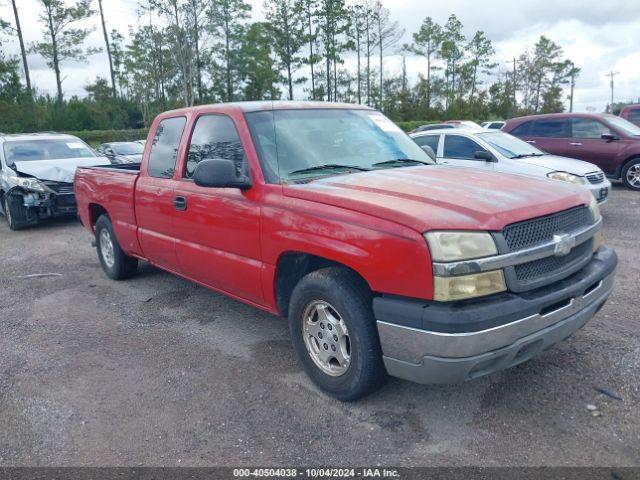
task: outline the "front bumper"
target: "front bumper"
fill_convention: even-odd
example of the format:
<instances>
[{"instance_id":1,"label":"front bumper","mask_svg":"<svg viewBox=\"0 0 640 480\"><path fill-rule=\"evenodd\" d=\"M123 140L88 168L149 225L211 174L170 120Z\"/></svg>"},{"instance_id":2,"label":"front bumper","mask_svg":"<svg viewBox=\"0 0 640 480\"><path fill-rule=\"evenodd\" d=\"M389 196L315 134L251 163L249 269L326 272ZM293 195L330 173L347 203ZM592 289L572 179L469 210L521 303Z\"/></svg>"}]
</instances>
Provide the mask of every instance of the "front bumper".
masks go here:
<instances>
[{"instance_id":1,"label":"front bumper","mask_svg":"<svg viewBox=\"0 0 640 480\"><path fill-rule=\"evenodd\" d=\"M596 184L588 184L587 186L596 200L601 205L605 204L608 200L609 196L611 192L611 182L605 177L604 181L600 183Z\"/></svg>"},{"instance_id":2,"label":"front bumper","mask_svg":"<svg viewBox=\"0 0 640 480\"><path fill-rule=\"evenodd\" d=\"M612 249L603 246L587 266L568 278L545 287L520 294L506 293L472 301L450 303L428 302L382 296L374 299L374 308L386 369L390 375L420 383L456 383L486 375L522 363L568 337L590 320L605 303L613 288L617 256Z\"/></svg>"}]
</instances>

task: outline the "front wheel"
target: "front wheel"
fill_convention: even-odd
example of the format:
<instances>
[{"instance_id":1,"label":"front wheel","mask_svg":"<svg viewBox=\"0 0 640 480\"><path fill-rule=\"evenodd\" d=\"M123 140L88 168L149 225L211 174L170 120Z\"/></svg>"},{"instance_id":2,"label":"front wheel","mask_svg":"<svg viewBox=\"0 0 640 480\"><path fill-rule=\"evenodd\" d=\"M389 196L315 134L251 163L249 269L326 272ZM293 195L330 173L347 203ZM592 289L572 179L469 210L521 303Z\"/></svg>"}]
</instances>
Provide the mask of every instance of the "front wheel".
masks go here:
<instances>
[{"instance_id":1,"label":"front wheel","mask_svg":"<svg viewBox=\"0 0 640 480\"><path fill-rule=\"evenodd\" d=\"M11 230L15 231L24 227L24 222L21 223L17 220L21 219L24 220L26 217L26 210L20 204L21 197L15 196L7 195L2 198L2 207L7 224ZM13 199L19 199L17 201Z\"/></svg>"},{"instance_id":2,"label":"front wheel","mask_svg":"<svg viewBox=\"0 0 640 480\"><path fill-rule=\"evenodd\" d=\"M112 224L110 220L106 215L102 215L98 219L95 225L96 246L99 259L102 267L107 276L114 280L120 280L128 278L134 275L137 271L138 259L126 255L120 246L115 236Z\"/></svg>"},{"instance_id":3,"label":"front wheel","mask_svg":"<svg viewBox=\"0 0 640 480\"><path fill-rule=\"evenodd\" d=\"M289 312L289 323L293 346L306 373L321 390L342 401L357 400L379 388L387 377L382 360L382 354L372 307L372 294L359 276L347 269L336 266L315 271L302 278L292 293Z\"/></svg>"},{"instance_id":4,"label":"front wheel","mask_svg":"<svg viewBox=\"0 0 640 480\"><path fill-rule=\"evenodd\" d=\"M640 158L635 158L628 162L624 167L622 171L622 180L625 186L629 189L638 191L640 188Z\"/></svg>"}]
</instances>

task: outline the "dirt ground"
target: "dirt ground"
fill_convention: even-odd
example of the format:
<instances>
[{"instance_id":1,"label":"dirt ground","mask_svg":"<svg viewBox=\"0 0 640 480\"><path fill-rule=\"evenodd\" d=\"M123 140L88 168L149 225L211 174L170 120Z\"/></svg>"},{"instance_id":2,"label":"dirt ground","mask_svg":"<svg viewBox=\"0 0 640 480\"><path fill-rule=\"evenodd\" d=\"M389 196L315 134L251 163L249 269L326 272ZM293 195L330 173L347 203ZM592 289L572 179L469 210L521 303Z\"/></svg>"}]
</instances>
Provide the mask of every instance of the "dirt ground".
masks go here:
<instances>
[{"instance_id":1,"label":"dirt ground","mask_svg":"<svg viewBox=\"0 0 640 480\"><path fill-rule=\"evenodd\" d=\"M585 465L640 466L640 300L640 194L615 186L610 203L603 208L606 242L616 248L620 258L617 284L611 300L586 327L564 343L519 367L468 383L451 386L421 386L393 379L378 393L358 403L342 404L319 393L299 368L287 336L286 322L144 264L135 278L124 282L109 281L101 271L87 232L75 221L54 221L26 231L10 232L0 217L0 465L76 466L91 465L241 466L350 465ZM617 400L595 390L602 387L623 400ZM50 272L60 276L25 277ZM586 408L595 405L599 416Z\"/></svg>"}]
</instances>

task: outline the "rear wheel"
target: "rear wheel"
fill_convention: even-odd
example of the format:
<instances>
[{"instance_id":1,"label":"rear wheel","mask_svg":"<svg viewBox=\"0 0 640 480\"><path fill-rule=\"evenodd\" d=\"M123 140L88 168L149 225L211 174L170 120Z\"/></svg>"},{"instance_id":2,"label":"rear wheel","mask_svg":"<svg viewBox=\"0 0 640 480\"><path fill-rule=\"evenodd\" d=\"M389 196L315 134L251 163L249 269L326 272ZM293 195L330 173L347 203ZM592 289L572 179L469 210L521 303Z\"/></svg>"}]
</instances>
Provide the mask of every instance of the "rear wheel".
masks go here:
<instances>
[{"instance_id":1,"label":"rear wheel","mask_svg":"<svg viewBox=\"0 0 640 480\"><path fill-rule=\"evenodd\" d=\"M108 277L114 280L120 280L128 278L134 275L137 271L138 259L126 255L120 246L115 236L110 219L106 215L102 215L98 219L95 225L96 246L99 260L104 271Z\"/></svg>"},{"instance_id":2,"label":"rear wheel","mask_svg":"<svg viewBox=\"0 0 640 480\"><path fill-rule=\"evenodd\" d=\"M629 161L624 167L622 171L622 181L626 187L632 190L640 190L640 158L636 158Z\"/></svg>"},{"instance_id":3,"label":"rear wheel","mask_svg":"<svg viewBox=\"0 0 640 480\"><path fill-rule=\"evenodd\" d=\"M290 335L298 357L306 373L321 390L342 401L356 400L374 391L382 385L386 377L376 325L372 309L372 294L359 276L347 269L336 266L315 271L302 278L292 293L289 312Z\"/></svg>"}]
</instances>

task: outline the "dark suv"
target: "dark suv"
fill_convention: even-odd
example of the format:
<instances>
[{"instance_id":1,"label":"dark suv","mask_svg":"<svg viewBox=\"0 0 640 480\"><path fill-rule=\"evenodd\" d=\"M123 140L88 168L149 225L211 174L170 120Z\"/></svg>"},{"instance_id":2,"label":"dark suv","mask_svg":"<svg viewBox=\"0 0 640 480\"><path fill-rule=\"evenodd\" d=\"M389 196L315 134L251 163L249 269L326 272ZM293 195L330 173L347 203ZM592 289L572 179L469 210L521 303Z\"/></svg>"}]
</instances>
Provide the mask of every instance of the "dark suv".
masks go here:
<instances>
[{"instance_id":1,"label":"dark suv","mask_svg":"<svg viewBox=\"0 0 640 480\"><path fill-rule=\"evenodd\" d=\"M604 114L575 114L552 114L523 117L509 120L502 130L518 137L549 153L578 159L593 163L600 167L608 177L622 180L626 187L635 190L640 190L640 128L626 120L616 116Z\"/></svg>"}]
</instances>

